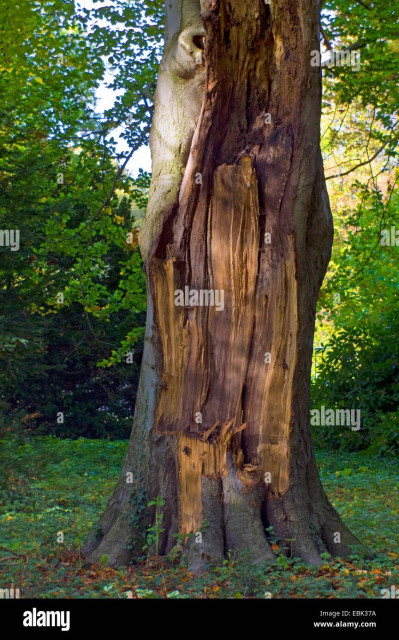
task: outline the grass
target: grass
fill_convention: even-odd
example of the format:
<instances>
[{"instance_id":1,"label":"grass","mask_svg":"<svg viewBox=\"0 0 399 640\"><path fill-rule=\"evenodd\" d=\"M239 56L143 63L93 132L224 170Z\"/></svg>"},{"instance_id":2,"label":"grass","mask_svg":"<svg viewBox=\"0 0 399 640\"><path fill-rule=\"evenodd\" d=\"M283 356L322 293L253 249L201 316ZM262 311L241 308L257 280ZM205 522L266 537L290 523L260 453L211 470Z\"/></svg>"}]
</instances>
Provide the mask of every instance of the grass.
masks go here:
<instances>
[{"instance_id":1,"label":"grass","mask_svg":"<svg viewBox=\"0 0 399 640\"><path fill-rule=\"evenodd\" d=\"M87 534L105 507L119 473L128 442L80 439L72 441L48 437L25 439L9 436L1 441L0 483L2 499L0 510L0 588L19 587L22 598L278 598L381 598L381 589L388 589L393 585L399 586L399 496L397 491L399 476L399 461L375 458L360 453L340 454L330 452L317 454L321 476L328 495L346 523L365 545L374 549L378 553L372 561L357 556L348 561L327 560L323 566L310 567L297 560L280 556L276 565L263 566L249 572L246 557L236 557L232 552L222 565L197 578L181 566L173 566L169 561L161 562L156 558L131 567L115 570L101 564L88 568L83 565L80 550Z\"/></svg>"}]
</instances>

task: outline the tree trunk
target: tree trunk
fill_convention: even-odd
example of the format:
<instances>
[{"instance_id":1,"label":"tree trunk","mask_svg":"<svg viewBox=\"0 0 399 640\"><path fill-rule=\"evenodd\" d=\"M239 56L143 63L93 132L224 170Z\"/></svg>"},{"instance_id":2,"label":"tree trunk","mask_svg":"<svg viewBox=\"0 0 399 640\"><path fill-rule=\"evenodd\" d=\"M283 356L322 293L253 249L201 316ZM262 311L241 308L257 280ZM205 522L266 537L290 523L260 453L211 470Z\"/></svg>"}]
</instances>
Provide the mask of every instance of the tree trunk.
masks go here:
<instances>
[{"instance_id":1,"label":"tree trunk","mask_svg":"<svg viewBox=\"0 0 399 640\"><path fill-rule=\"evenodd\" d=\"M148 287L148 312L144 353L132 434L122 474L97 531L91 535L84 548L90 562L106 554L111 565L121 565L142 554L142 531L153 522L154 509L149 510L146 503L160 494L164 500L160 554L167 554L177 541L173 534L187 534L186 545L193 568L221 558L229 549L249 551L254 562L275 558L264 529L272 526L277 537L288 542L293 555L315 564L324 550L344 557L358 541L344 525L325 495L318 476L310 436L310 380L316 300L330 258L333 228L320 151L321 70L310 65L311 50L319 48L319 5L313 0L227 0L188 0L167 0L166 46L158 81L151 139L153 175L147 212L139 240L146 267Z\"/></svg>"}]
</instances>

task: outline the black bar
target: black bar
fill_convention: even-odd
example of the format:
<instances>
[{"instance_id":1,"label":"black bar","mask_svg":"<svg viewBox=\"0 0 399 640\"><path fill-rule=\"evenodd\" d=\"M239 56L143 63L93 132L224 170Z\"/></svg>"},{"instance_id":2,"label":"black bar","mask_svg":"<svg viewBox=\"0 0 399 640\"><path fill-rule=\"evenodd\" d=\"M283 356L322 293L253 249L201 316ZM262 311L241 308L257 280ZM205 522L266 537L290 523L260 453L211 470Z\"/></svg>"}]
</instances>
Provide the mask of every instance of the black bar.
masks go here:
<instances>
[{"instance_id":1,"label":"black bar","mask_svg":"<svg viewBox=\"0 0 399 640\"><path fill-rule=\"evenodd\" d=\"M299 631L315 637L339 632L343 638L350 633L355 637L366 633L370 636L378 633L379 637L395 628L399 611L399 599L364 599L360 600L346 599L327 600L321 599L295 600L272 599L256 600L224 600L220 599L172 600L153 599L149 600L75 599L36 600L26 599L2 599L0 603L1 628L10 627L14 637L80 637L82 633L97 634L101 637L112 633L110 640L114 640L115 633L130 633L132 638L147 636L152 638L160 628L161 633L169 632L190 638L196 629L207 637L211 631L213 618L224 631L225 625L243 625L251 634L259 627L264 631L264 636L276 631L289 640L291 633L296 638ZM60 626L24 626L23 620L27 623L37 623L59 624ZM67 611L70 615L68 631L66 628L68 624ZM65 631L61 631L61 626L65 627ZM48 616L47 612L55 613Z\"/></svg>"}]
</instances>

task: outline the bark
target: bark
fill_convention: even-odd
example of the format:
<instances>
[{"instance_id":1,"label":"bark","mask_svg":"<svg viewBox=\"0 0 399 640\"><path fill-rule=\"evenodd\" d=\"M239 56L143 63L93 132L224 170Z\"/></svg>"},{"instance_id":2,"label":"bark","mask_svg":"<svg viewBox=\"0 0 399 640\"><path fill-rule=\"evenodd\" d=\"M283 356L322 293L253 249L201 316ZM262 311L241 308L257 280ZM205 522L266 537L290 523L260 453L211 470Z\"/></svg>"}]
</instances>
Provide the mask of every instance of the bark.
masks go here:
<instances>
[{"instance_id":1,"label":"bark","mask_svg":"<svg viewBox=\"0 0 399 640\"><path fill-rule=\"evenodd\" d=\"M254 563L274 558L264 528L272 526L279 539L288 541L293 554L315 564L324 550L344 557L358 541L345 526L326 497L320 482L310 439L310 377L316 302L330 256L333 235L332 220L325 184L319 141L321 93L320 70L310 66L310 51L319 47L319 7L316 0L273 0L270 6L262 0L202 0L167 0L166 48L159 74L151 139L153 174L147 213L140 235L140 246L145 260L148 286L148 312L143 360L132 435L121 476L97 532L91 534L84 551L91 562L107 553L110 565L122 564L141 554L141 531L152 522L154 513L146 508L148 500L162 494L165 501L160 553L167 554L175 543L174 533L203 535L187 538L188 555L194 569L221 558L229 549L249 551ZM223 306L176 306L176 291L186 290L197 292L224 292ZM134 484L125 483L128 470L134 474Z\"/></svg>"}]
</instances>

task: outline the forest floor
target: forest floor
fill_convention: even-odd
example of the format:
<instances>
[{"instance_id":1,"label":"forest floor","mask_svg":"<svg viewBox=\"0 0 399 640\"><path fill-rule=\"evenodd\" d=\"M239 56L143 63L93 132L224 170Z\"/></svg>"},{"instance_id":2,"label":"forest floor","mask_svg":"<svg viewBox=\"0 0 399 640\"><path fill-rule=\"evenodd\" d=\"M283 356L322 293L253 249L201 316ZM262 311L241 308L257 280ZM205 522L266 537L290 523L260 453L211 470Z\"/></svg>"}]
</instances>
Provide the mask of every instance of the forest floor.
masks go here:
<instances>
[{"instance_id":1,"label":"forest floor","mask_svg":"<svg viewBox=\"0 0 399 640\"><path fill-rule=\"evenodd\" d=\"M399 491L399 460L372 458L362 453L317 452L320 473L328 495L348 526L366 546L377 551L372 561L357 554L348 561L327 560L323 566L309 567L297 559L280 555L275 565L265 566L249 571L245 557L236 557L232 552L224 563L200 577L194 577L185 567L155 558L145 559L133 567L114 570L101 563L91 567L84 566L80 550L90 529L103 511L119 473L128 442L80 439L72 441L48 437L26 439L8 437L0 441L0 485L2 500L0 507L0 588L20 588L20 598L382 598L384 589L399 588Z\"/></svg>"}]
</instances>

